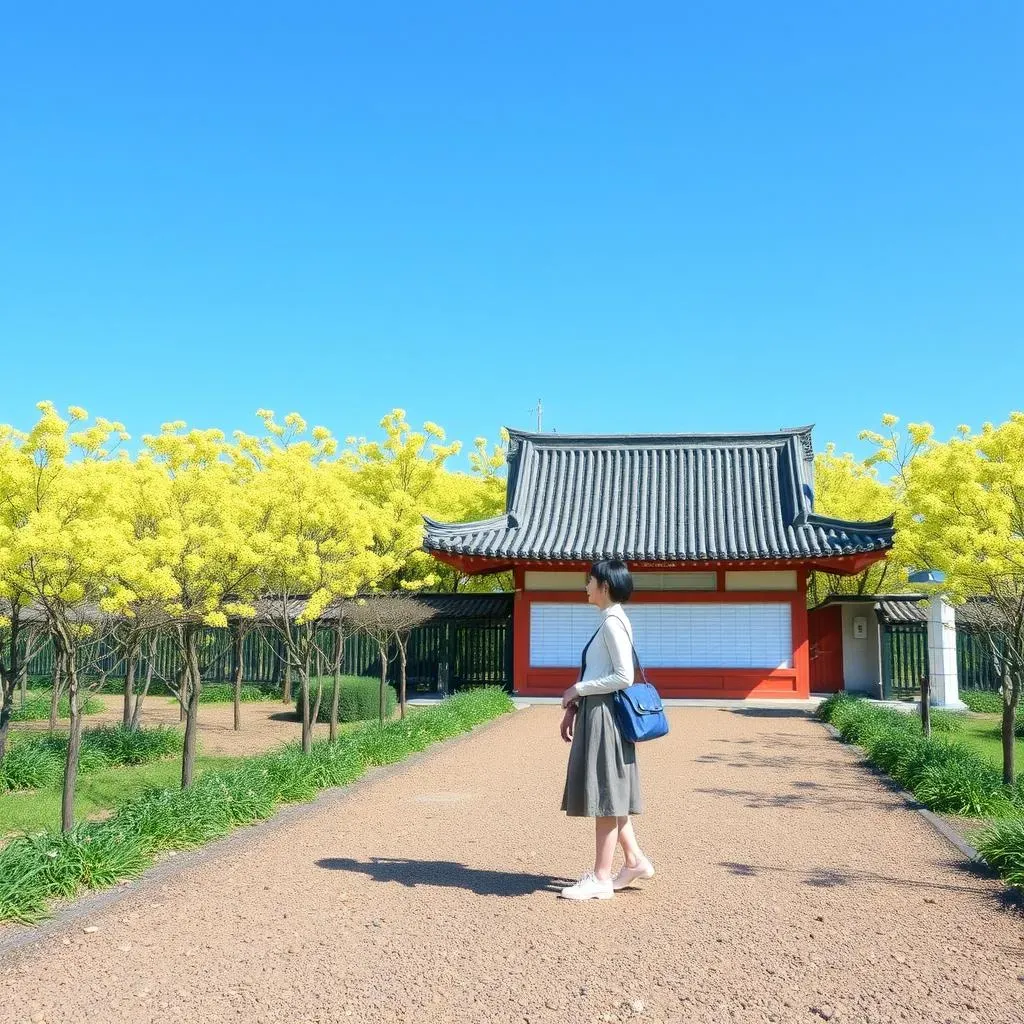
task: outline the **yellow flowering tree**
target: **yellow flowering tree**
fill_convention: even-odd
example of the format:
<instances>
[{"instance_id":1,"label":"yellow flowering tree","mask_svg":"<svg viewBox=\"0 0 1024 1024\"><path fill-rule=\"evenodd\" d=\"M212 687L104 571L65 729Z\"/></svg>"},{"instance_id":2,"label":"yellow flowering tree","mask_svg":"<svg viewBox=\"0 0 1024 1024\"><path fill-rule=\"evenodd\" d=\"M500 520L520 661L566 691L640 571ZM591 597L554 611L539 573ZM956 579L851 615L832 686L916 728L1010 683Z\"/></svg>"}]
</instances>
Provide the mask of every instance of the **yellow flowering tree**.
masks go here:
<instances>
[{"instance_id":1,"label":"yellow flowering tree","mask_svg":"<svg viewBox=\"0 0 1024 1024\"><path fill-rule=\"evenodd\" d=\"M187 429L182 421L164 424L159 435L147 435L137 465L146 502L144 516L136 506L136 523L146 520L146 528L139 531L134 544L138 599L159 606L180 661L180 677L166 681L179 700L186 718L182 765L182 788L192 783L204 662L221 653L204 650L203 641L207 627L228 627L229 617L253 617L258 560L247 515L248 505L230 445L220 430Z\"/></svg>"},{"instance_id":2,"label":"yellow flowering tree","mask_svg":"<svg viewBox=\"0 0 1024 1024\"><path fill-rule=\"evenodd\" d=\"M1012 784L1015 778L1014 726L1024 684L1024 413L1015 412L1001 425L986 424L975 434L967 425L959 428L958 436L944 443L935 442L928 424L914 426L918 450L906 471L906 499L897 512L899 556L907 563L945 573L944 589L988 639L991 655L1001 675L1003 702L1002 736L1005 782Z\"/></svg>"},{"instance_id":3,"label":"yellow flowering tree","mask_svg":"<svg viewBox=\"0 0 1024 1024\"><path fill-rule=\"evenodd\" d=\"M358 494L373 506L373 551L394 567L382 584L384 590L434 587L438 580L435 562L422 550L423 517L443 499L440 493L446 461L461 450L460 442L446 443L445 432L436 424L427 421L419 432L410 427L403 409L395 409L380 421L385 437L382 441L348 437L348 448L343 454L343 462L352 472L352 484Z\"/></svg>"},{"instance_id":4,"label":"yellow flowering tree","mask_svg":"<svg viewBox=\"0 0 1024 1024\"><path fill-rule=\"evenodd\" d=\"M862 462L849 453L839 454L832 442L815 459L815 508L818 513L837 518L872 522L893 515L905 501L908 471L916 455L927 443L927 429L920 424L910 424L905 435L898 429L899 419L890 413L882 416L882 431L862 431L859 437L873 445L874 451ZM809 585L809 603L815 606L831 595L866 595L908 591L908 567L896 549L887 558L852 576L814 572Z\"/></svg>"},{"instance_id":5,"label":"yellow flowering tree","mask_svg":"<svg viewBox=\"0 0 1024 1024\"><path fill-rule=\"evenodd\" d=\"M303 751L311 748L310 669L324 652L319 645L325 630L320 628L324 619L336 620L338 600L374 585L396 568L397 554L375 546L375 534L368 503L351 487L351 473L336 461L337 443L326 428L316 427L310 432L301 416L292 412L279 423L270 410L259 410L266 432L262 438L236 434L236 470L246 490L246 528L255 559L260 621L268 623L280 639L289 667L299 674ZM340 635L340 628L328 635Z\"/></svg>"},{"instance_id":6,"label":"yellow flowering tree","mask_svg":"<svg viewBox=\"0 0 1024 1024\"><path fill-rule=\"evenodd\" d=\"M447 462L462 450L460 442L447 442L444 429L429 421L419 431L410 427L403 409L395 409L380 421L385 436L380 442L350 437L342 462L353 472L353 486L374 508L374 551L393 562L395 568L382 583L383 590L409 590L434 589L452 591L466 586L466 579L422 550L425 516L452 523L492 517L504 507L504 481L500 474L505 462L505 449L499 444L489 450L485 438L477 438L469 455L471 473L448 470ZM494 589L493 579L473 579L469 589Z\"/></svg>"},{"instance_id":7,"label":"yellow flowering tree","mask_svg":"<svg viewBox=\"0 0 1024 1024\"><path fill-rule=\"evenodd\" d=\"M123 581L130 542L113 477L118 467L108 461L110 442L128 438L120 424L102 418L71 433L70 421L86 421L88 413L76 407L69 410L70 422L59 415L52 403L41 402L38 422L26 434L9 427L0 428L0 491L5 497L3 518L0 522L0 584L12 609L31 605L45 620L68 691L70 706L70 729L62 799L62 829L69 830L73 824L74 795L81 742L80 661L84 648L95 646L134 597Z\"/></svg>"}]
</instances>

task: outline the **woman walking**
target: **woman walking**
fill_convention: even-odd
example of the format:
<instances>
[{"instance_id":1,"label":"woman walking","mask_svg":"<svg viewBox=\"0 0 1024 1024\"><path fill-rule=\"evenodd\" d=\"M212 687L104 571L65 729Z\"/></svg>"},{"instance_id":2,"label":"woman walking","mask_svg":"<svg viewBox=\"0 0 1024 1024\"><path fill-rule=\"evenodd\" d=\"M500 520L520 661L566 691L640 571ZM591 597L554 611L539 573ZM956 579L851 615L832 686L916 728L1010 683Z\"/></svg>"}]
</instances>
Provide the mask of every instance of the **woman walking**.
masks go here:
<instances>
[{"instance_id":1,"label":"woman walking","mask_svg":"<svg viewBox=\"0 0 1024 1024\"><path fill-rule=\"evenodd\" d=\"M632 684L635 675L631 624L621 605L631 597L634 585L626 564L618 559L595 562L588 575L586 590L588 601L601 611L601 624L582 651L580 680L563 693L562 739L571 743L562 809L569 816L595 818L595 857L593 870L560 894L571 900L608 899L618 890L654 875L654 867L638 846L630 816L643 811L635 745L623 738L616 723L612 705L614 692ZM612 867L616 845L621 846L625 863L613 878Z\"/></svg>"}]
</instances>

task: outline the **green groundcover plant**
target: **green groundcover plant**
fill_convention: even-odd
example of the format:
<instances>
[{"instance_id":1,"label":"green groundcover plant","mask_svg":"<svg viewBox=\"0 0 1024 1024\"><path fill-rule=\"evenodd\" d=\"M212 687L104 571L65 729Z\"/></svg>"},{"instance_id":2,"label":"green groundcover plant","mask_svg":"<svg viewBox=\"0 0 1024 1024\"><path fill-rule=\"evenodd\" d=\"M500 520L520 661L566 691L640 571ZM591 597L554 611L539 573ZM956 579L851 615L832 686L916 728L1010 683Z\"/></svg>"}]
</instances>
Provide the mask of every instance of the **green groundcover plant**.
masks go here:
<instances>
[{"instance_id":1,"label":"green groundcover plant","mask_svg":"<svg viewBox=\"0 0 1024 1024\"><path fill-rule=\"evenodd\" d=\"M943 711L933 712L933 737L924 737L918 716L880 707L852 695L838 694L820 704L817 715L835 727L845 741L862 746L872 762L912 792L919 801L932 810L964 816L996 818L973 838L981 855L1009 884L1024 884L1024 784L1006 787L999 769L971 749L955 741L960 717Z\"/></svg>"},{"instance_id":2,"label":"green groundcover plant","mask_svg":"<svg viewBox=\"0 0 1024 1024\"><path fill-rule=\"evenodd\" d=\"M961 689L959 693L960 698L967 706L969 710L976 713L1001 714L1003 705L1003 697L999 692L983 690Z\"/></svg>"},{"instance_id":3,"label":"green groundcover plant","mask_svg":"<svg viewBox=\"0 0 1024 1024\"><path fill-rule=\"evenodd\" d=\"M79 772L86 773L115 765L140 765L181 751L182 736L178 730L160 726L135 730L116 725L83 730ZM20 738L11 745L0 767L0 792L38 788L57 785L63 777L66 762L68 737L64 735L37 735Z\"/></svg>"},{"instance_id":4,"label":"green groundcover plant","mask_svg":"<svg viewBox=\"0 0 1024 1024\"><path fill-rule=\"evenodd\" d=\"M84 889L108 887L145 869L159 853L202 845L242 825L269 818L278 805L311 799L322 788L349 784L371 767L393 763L431 744L454 736L513 709L510 696L498 688L482 688L457 695L406 719L380 724L369 723L332 743L318 740L306 756L295 743L263 756L246 759L237 767L206 772L187 790L155 789L122 805L112 819L80 824L68 833L49 831L15 838L0 853L0 919L30 922L44 915L51 900L73 897Z\"/></svg>"}]
</instances>

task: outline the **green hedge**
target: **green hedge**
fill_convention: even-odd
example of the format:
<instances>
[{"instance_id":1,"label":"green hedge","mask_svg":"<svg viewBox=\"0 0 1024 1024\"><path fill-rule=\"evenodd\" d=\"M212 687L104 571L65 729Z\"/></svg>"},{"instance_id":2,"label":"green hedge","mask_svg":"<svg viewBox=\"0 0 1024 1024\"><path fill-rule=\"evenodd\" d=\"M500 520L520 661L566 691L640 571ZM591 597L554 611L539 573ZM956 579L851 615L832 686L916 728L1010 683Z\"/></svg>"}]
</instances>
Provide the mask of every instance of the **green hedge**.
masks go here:
<instances>
[{"instance_id":1,"label":"green hedge","mask_svg":"<svg viewBox=\"0 0 1024 1024\"><path fill-rule=\"evenodd\" d=\"M351 722L379 719L379 679L357 676L341 676L338 718L339 722ZM323 691L317 721L321 723L329 723L334 690L334 676L324 676L323 681ZM394 687L388 686L387 695L387 711L389 718L398 703ZM302 718L301 695L297 679L294 684L296 693L295 704L296 716ZM312 677L309 684L311 713L316 698L317 678Z\"/></svg>"},{"instance_id":2,"label":"green hedge","mask_svg":"<svg viewBox=\"0 0 1024 1024\"><path fill-rule=\"evenodd\" d=\"M114 765L140 765L181 751L182 736L177 730L165 727L146 728L133 731L118 725L83 730L78 772L85 774ZM0 791L38 788L56 785L63 779L69 737L42 735L20 738L12 742L0 767Z\"/></svg>"},{"instance_id":3,"label":"green hedge","mask_svg":"<svg viewBox=\"0 0 1024 1024\"><path fill-rule=\"evenodd\" d=\"M159 852L194 847L231 831L235 827L269 817L280 804L311 799L321 788L348 784L372 766L387 764L512 710L513 705L507 693L497 688L483 688L459 694L413 716L384 724L368 724L334 742L317 741L308 757L294 744L262 756L243 760L234 768L204 773L189 790L154 790L123 805L114 817L101 823L82 823L67 834L53 831L15 838L0 853L0 920L32 921L44 915L50 900L73 897L85 888L102 888L143 871Z\"/></svg>"},{"instance_id":4,"label":"green hedge","mask_svg":"<svg viewBox=\"0 0 1024 1024\"><path fill-rule=\"evenodd\" d=\"M20 705L20 699L16 692L14 699L15 705L11 715L11 722L49 719L51 700L51 690L47 689L28 690L24 705ZM97 696L90 694L80 698L80 704L83 714L94 714L104 710L104 704ZM70 715L70 698L65 694L59 700L59 717L67 719Z\"/></svg>"}]
</instances>

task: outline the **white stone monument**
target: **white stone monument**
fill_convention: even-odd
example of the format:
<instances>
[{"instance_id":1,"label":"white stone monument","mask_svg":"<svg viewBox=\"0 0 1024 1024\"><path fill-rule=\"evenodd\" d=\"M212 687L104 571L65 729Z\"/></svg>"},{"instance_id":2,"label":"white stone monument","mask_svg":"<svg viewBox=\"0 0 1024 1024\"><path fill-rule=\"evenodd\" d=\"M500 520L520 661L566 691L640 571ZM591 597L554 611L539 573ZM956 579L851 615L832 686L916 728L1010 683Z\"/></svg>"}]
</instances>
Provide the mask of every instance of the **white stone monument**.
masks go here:
<instances>
[{"instance_id":1,"label":"white stone monument","mask_svg":"<svg viewBox=\"0 0 1024 1024\"><path fill-rule=\"evenodd\" d=\"M966 710L966 705L959 699L957 667L957 638L955 612L953 607L941 591L930 596L928 608L927 637L929 668L930 705L957 710ZM910 573L909 582L919 584L942 584L946 578L943 572L929 569Z\"/></svg>"}]
</instances>

